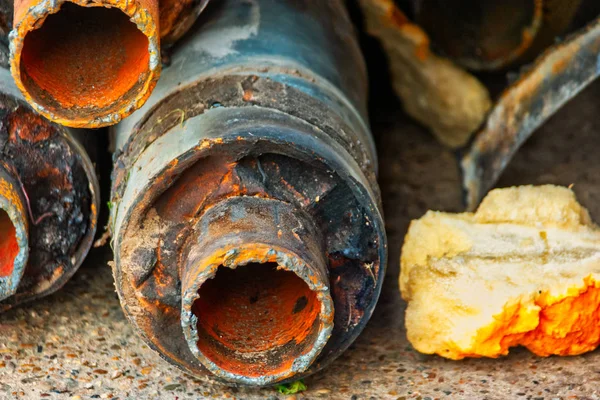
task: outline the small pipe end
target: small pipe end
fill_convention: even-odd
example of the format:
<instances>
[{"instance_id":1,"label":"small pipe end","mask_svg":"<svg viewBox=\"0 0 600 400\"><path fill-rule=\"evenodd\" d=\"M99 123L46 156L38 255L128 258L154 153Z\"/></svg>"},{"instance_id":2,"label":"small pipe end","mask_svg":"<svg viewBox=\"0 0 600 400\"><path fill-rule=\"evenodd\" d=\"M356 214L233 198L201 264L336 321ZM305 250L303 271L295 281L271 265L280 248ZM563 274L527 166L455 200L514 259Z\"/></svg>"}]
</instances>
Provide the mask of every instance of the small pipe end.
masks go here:
<instances>
[{"instance_id":1,"label":"small pipe end","mask_svg":"<svg viewBox=\"0 0 600 400\"><path fill-rule=\"evenodd\" d=\"M333 330L333 302L328 287L319 282L316 276L306 276L307 266L294 256L275 249L255 244L246 249L230 249L223 259L224 264L213 264L206 268L201 267L205 272L201 275L193 288L198 290L186 293L182 313L182 321L190 349L206 368L220 378L229 382L258 386L270 385L304 372L311 366L326 344ZM259 252L264 255L255 257Z\"/></svg>"},{"instance_id":2,"label":"small pipe end","mask_svg":"<svg viewBox=\"0 0 600 400\"><path fill-rule=\"evenodd\" d=\"M196 225L196 233L190 237L182 259L182 296L181 323L186 340L191 351L205 368L222 380L232 383L255 386L271 385L307 371L315 361L330 338L334 323L334 305L329 286L329 279L320 234L308 214L298 211L291 205L279 201L250 197L235 197L223 201L205 212Z\"/></svg>"},{"instance_id":3,"label":"small pipe end","mask_svg":"<svg viewBox=\"0 0 600 400\"><path fill-rule=\"evenodd\" d=\"M28 221L20 186L18 182L4 165L0 165L0 301L5 299L15 294L26 266L29 252L28 239Z\"/></svg>"},{"instance_id":4,"label":"small pipe end","mask_svg":"<svg viewBox=\"0 0 600 400\"><path fill-rule=\"evenodd\" d=\"M19 88L28 102L42 115L65 126L95 128L115 124L141 106L149 96L157 81L161 66L160 62L158 30L155 24L157 9L157 0L130 2L115 0L105 0L100 4L79 0L60 0L52 3L36 0L28 0L20 7L29 7L23 16L23 10L15 10L15 16L21 15L11 35L11 71ZM135 8L127 3L139 3Z\"/></svg>"}]
</instances>

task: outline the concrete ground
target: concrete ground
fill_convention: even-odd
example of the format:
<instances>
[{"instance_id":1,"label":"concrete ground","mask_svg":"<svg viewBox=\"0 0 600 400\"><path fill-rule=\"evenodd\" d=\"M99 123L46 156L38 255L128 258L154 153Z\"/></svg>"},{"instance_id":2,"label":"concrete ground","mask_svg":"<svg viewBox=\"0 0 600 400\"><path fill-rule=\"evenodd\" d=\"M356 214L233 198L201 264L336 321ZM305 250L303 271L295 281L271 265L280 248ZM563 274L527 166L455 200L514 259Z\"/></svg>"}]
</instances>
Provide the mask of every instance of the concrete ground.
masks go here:
<instances>
[{"instance_id":1,"label":"concrete ground","mask_svg":"<svg viewBox=\"0 0 600 400\"><path fill-rule=\"evenodd\" d=\"M432 137L406 118L397 102L379 100L374 96L372 122L380 151L380 175L389 239L390 261L381 300L371 321L362 335L348 351L323 372L306 379L307 391L289 399L432 399L437 398L518 399L594 399L600 397L600 351L581 356L561 358L538 358L522 349L514 349L508 357L496 360L482 359L456 362L417 354L407 341L403 324L404 305L397 287L400 247L409 222L429 209L460 211L462 207L456 155L439 146ZM86 264L71 282L58 294L0 315L0 399L89 399L93 398L126 399L287 399L271 388L259 390L233 389L214 384L207 379L197 380L171 367L145 346L124 317L114 290L110 271L106 264L110 257L108 249L100 249L92 252ZM499 185L554 183L565 185L573 184L580 201L588 207L596 221L600 220L600 81L579 96L557 115L524 146L501 179Z\"/></svg>"}]
</instances>

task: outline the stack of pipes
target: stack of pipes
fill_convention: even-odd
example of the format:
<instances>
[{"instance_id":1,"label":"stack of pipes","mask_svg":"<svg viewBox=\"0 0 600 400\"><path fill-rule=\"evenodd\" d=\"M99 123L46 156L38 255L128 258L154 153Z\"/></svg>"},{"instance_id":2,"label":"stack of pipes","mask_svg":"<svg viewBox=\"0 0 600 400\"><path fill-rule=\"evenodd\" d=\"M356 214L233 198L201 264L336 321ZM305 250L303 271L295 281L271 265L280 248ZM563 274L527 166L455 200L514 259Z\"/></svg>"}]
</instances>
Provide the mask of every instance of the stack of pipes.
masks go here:
<instances>
[{"instance_id":1,"label":"stack of pipes","mask_svg":"<svg viewBox=\"0 0 600 400\"><path fill-rule=\"evenodd\" d=\"M96 159L101 156L98 133L78 128L95 128L112 124L135 109L148 97L160 70L160 50L158 46L162 38L166 50L188 30L208 1L184 1L142 2L84 2L0 1L0 179L0 311L8 310L14 306L52 293L64 285L82 263L91 248L97 229L101 202L98 173L108 176L108 171L96 171Z\"/></svg>"},{"instance_id":2,"label":"stack of pipes","mask_svg":"<svg viewBox=\"0 0 600 400\"><path fill-rule=\"evenodd\" d=\"M376 175L377 159L367 117L367 75L357 38L343 1L303 2L292 0L222 0L209 3L205 0L57 0L16 0L8 42L13 83L7 71L0 78L2 93L0 200L1 213L0 310L56 290L75 272L90 248L97 225L100 200L96 170L78 138L82 137L95 153L99 134L89 129L109 127L114 149L109 229L115 259L113 273L123 309L151 347L164 358L195 376L210 375L225 383L261 386L297 379L324 367L351 344L370 319L381 289L386 263L387 247ZM206 7L200 22L191 26Z\"/></svg>"},{"instance_id":3,"label":"stack of pipes","mask_svg":"<svg viewBox=\"0 0 600 400\"><path fill-rule=\"evenodd\" d=\"M264 386L298 379L325 367L356 339L373 313L385 274L387 247L377 180L377 157L367 118L367 74L356 34L343 0L315 1L281 0L156 0L15 0L14 5L0 1L0 60L10 71L0 68L0 311L56 291L75 273L91 247L99 223L100 193L98 175L109 176L108 171L96 171L94 160L101 156L98 128L109 127L114 152L108 230L114 255L113 274L124 312L150 346L166 360L195 376L209 376L229 384ZM451 147L464 146L492 105L484 86L458 66L432 53L427 35L407 18L391 0L362 0L370 30L381 36L392 57L392 67L408 111L429 124L429 114L441 115L438 136ZM451 33L457 24L438 12L445 2L404 0L413 6L413 16L428 32L440 50L458 64L473 69L500 68L548 45L544 32L542 2L508 2L503 8L522 23L514 30L502 31L468 18L460 26L486 32L477 42L455 41L469 33ZM451 85L463 82L475 93L464 101L444 102L444 92L455 97ZM573 16L579 1L561 18L560 30ZM498 1L472 3L496 11ZM454 20L471 15L456 7ZM453 79L435 80L440 73Z\"/></svg>"}]
</instances>

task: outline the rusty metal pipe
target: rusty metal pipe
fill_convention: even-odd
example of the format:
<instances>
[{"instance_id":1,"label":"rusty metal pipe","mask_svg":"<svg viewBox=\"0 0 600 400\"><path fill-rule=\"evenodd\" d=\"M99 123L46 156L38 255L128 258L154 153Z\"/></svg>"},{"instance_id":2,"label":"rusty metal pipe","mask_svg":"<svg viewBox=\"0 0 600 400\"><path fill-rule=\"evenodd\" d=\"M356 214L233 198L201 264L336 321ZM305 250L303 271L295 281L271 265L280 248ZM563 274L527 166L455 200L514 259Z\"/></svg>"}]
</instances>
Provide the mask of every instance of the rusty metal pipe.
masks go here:
<instances>
[{"instance_id":1,"label":"rusty metal pipe","mask_svg":"<svg viewBox=\"0 0 600 400\"><path fill-rule=\"evenodd\" d=\"M115 124L139 107L145 102L156 83L161 70L158 16L158 0L106 0L90 2L86 0L61 0L50 2L39 0L15 1L14 18L14 28L10 36L11 70L17 86L34 109L48 119L66 126L95 128Z\"/></svg>"},{"instance_id":2,"label":"rusty metal pipe","mask_svg":"<svg viewBox=\"0 0 600 400\"><path fill-rule=\"evenodd\" d=\"M70 278L80 265L91 246L96 229L99 204L98 183L94 168L78 137L82 133L53 124L41 117L28 106L13 83L9 71L0 68L0 313L18 304L50 294L57 290Z\"/></svg>"},{"instance_id":3,"label":"rusty metal pipe","mask_svg":"<svg viewBox=\"0 0 600 400\"><path fill-rule=\"evenodd\" d=\"M300 378L325 367L354 341L369 319L381 290L387 254L376 174L376 155L366 116L366 69L342 0L299 3L293 0L225 0L211 3L197 29L179 45L149 101L142 108L114 128L115 145L111 221L115 257L114 274L123 309L148 342L165 359L196 376L210 376L229 384L260 386Z\"/></svg>"},{"instance_id":4,"label":"rusty metal pipe","mask_svg":"<svg viewBox=\"0 0 600 400\"><path fill-rule=\"evenodd\" d=\"M600 52L600 16L583 28L573 34L563 42L547 50L515 83L508 87L492 110L485 124L479 132L460 163L463 175L463 186L466 196L466 202L469 210L474 210L485 195L494 185L509 162L520 147L534 131L544 123L564 105L600 76L598 60Z\"/></svg>"},{"instance_id":5,"label":"rusty metal pipe","mask_svg":"<svg viewBox=\"0 0 600 400\"><path fill-rule=\"evenodd\" d=\"M413 0L416 21L427 33L435 49L465 67L474 70L494 70L507 67L516 62L529 61L546 47L553 44L556 36L562 34L572 20L582 0L502 0L465 0L457 2L442 0Z\"/></svg>"},{"instance_id":6,"label":"rusty metal pipe","mask_svg":"<svg viewBox=\"0 0 600 400\"><path fill-rule=\"evenodd\" d=\"M176 42L190 29L200 14L209 2L209 0L159 0L160 30L161 45L164 47L173 45Z\"/></svg>"},{"instance_id":7,"label":"rusty metal pipe","mask_svg":"<svg viewBox=\"0 0 600 400\"><path fill-rule=\"evenodd\" d=\"M25 207L25 201L16 172L8 165L0 162L0 301L15 294L26 265L29 254L28 233L28 220Z\"/></svg>"},{"instance_id":8,"label":"rusty metal pipe","mask_svg":"<svg viewBox=\"0 0 600 400\"><path fill-rule=\"evenodd\" d=\"M202 214L183 253L182 270L182 327L190 349L205 367L218 376L252 383L256 377L270 376L273 381L281 380L314 361L325 345L333 328L333 301L329 292L325 251L321 242L322 237L311 216L282 201L262 198L236 196L219 202ZM294 235L293 227L302 227Z\"/></svg>"}]
</instances>

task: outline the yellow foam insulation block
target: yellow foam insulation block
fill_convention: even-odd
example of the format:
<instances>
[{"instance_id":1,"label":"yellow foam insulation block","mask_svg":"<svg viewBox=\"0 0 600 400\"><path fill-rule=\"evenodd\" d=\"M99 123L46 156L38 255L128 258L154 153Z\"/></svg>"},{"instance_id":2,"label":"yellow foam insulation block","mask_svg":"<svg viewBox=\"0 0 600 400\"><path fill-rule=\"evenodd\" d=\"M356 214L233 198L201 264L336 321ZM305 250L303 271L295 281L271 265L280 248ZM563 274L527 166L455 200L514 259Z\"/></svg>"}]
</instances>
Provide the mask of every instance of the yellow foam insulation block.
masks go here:
<instances>
[{"instance_id":1,"label":"yellow foam insulation block","mask_svg":"<svg viewBox=\"0 0 600 400\"><path fill-rule=\"evenodd\" d=\"M406 324L408 339L419 352L457 359L468 357L495 357L506 355L511 347L522 345L539 356L581 354L595 349L600 342L600 228L592 222L587 210L578 203L573 192L565 187L549 186L527 186L492 190L475 213L454 214L430 211L410 225L402 251L400 285L403 298L407 301Z\"/></svg>"}]
</instances>

